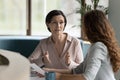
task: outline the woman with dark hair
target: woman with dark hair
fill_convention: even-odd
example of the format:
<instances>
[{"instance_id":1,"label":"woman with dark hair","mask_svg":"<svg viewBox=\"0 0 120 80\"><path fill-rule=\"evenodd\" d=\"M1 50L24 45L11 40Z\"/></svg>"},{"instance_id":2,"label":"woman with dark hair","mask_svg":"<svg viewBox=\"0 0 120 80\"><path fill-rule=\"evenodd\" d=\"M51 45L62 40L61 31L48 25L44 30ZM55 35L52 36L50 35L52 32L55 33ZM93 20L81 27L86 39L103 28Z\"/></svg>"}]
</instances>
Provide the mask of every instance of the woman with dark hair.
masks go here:
<instances>
[{"instance_id":1,"label":"woman with dark hair","mask_svg":"<svg viewBox=\"0 0 120 80\"><path fill-rule=\"evenodd\" d=\"M80 40L78 40L78 39L71 36L66 33L64 33L65 25L66 27L67 22L66 18L63 12L59 10L53 10L51 11L47 14L46 19L45 21L48 29L51 33L51 36L47 38L40 40L40 42L34 51L29 58L29 59L31 63L36 63L39 67L40 65L40 67L44 65L44 67L50 68L63 69L70 69L74 68L80 64L83 60L83 56L82 51L80 44Z\"/></svg>"},{"instance_id":2,"label":"woman with dark hair","mask_svg":"<svg viewBox=\"0 0 120 80\"><path fill-rule=\"evenodd\" d=\"M120 48L116 39L115 36L114 32L110 23L106 17L106 16L102 11L98 10L93 10L89 12L87 12L84 16L84 24L83 29L88 40L89 41L91 42L91 46L88 51L87 55L83 62L80 65L73 69L69 70L51 69L46 69L48 68L44 69L48 71L52 71L61 72L55 75L60 79L58 80L116 80L114 76L114 72L117 72L119 70L120 66ZM72 73L75 75L69 74L59 74L62 73Z\"/></svg>"}]
</instances>

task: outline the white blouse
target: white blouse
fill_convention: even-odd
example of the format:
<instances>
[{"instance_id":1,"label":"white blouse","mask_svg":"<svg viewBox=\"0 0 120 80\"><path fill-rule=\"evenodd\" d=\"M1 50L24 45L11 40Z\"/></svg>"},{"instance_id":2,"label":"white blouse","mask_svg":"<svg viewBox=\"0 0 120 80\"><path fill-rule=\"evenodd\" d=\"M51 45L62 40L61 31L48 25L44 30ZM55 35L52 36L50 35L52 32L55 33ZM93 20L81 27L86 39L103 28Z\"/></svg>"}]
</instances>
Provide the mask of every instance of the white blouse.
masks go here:
<instances>
[{"instance_id":1,"label":"white blouse","mask_svg":"<svg viewBox=\"0 0 120 80\"><path fill-rule=\"evenodd\" d=\"M60 56L57 54L57 51L54 46L54 42L52 41L51 36L47 38L40 40L40 42L34 51L29 58L30 61L35 63L40 66L45 65L45 67L51 68L64 69L69 69L67 68L71 69L74 68L80 64L83 60L83 55L80 43L80 39L79 41L78 39L68 35L67 33L67 39L65 45L63 49L63 51ZM43 54L47 51L48 51L50 60L51 60L51 64L45 63L42 61L42 58ZM71 62L69 66L65 64L65 57L67 52L69 52L70 56L70 60Z\"/></svg>"}]
</instances>

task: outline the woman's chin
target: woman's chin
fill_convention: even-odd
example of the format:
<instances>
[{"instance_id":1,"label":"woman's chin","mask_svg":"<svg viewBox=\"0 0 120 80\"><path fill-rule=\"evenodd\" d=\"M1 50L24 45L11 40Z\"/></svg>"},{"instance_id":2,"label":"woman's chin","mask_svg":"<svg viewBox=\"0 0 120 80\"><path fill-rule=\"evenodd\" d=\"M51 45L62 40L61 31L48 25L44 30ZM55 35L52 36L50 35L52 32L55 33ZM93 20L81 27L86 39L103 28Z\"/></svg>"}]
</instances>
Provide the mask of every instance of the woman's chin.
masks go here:
<instances>
[{"instance_id":1,"label":"woman's chin","mask_svg":"<svg viewBox=\"0 0 120 80\"><path fill-rule=\"evenodd\" d=\"M57 32L53 33L58 35L64 33L60 31L55 31Z\"/></svg>"}]
</instances>

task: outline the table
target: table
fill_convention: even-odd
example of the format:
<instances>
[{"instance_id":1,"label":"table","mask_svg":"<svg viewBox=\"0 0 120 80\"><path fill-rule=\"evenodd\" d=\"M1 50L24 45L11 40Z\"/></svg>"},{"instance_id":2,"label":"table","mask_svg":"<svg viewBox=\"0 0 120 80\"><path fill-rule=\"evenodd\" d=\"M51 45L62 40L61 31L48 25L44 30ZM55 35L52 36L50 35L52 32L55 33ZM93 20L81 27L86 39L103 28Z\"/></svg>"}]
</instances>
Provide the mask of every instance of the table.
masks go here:
<instances>
[{"instance_id":1,"label":"table","mask_svg":"<svg viewBox=\"0 0 120 80\"><path fill-rule=\"evenodd\" d=\"M45 78L34 77L30 77L30 80L45 80Z\"/></svg>"}]
</instances>

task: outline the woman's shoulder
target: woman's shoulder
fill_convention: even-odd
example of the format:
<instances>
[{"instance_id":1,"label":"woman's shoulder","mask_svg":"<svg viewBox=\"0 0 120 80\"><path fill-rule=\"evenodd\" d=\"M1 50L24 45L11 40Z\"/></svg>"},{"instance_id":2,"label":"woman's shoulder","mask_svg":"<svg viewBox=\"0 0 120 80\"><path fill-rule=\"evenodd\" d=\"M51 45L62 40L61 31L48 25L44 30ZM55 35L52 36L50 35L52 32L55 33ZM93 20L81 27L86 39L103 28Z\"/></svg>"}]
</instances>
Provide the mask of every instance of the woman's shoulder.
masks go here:
<instances>
[{"instance_id":1,"label":"woman's shoulder","mask_svg":"<svg viewBox=\"0 0 120 80\"><path fill-rule=\"evenodd\" d=\"M102 42L96 42L92 44L94 45L93 46L97 47L106 48L108 47Z\"/></svg>"},{"instance_id":2,"label":"woman's shoulder","mask_svg":"<svg viewBox=\"0 0 120 80\"><path fill-rule=\"evenodd\" d=\"M102 42L97 42L93 44L92 43L92 47L91 45L92 49L97 49L103 51L104 53L108 53L107 46Z\"/></svg>"},{"instance_id":3,"label":"woman's shoulder","mask_svg":"<svg viewBox=\"0 0 120 80\"><path fill-rule=\"evenodd\" d=\"M106 45L102 42L96 42L92 44L89 50L89 51L91 54L89 55L97 59L101 60L105 60L108 55L108 51Z\"/></svg>"},{"instance_id":4,"label":"woman's shoulder","mask_svg":"<svg viewBox=\"0 0 120 80\"><path fill-rule=\"evenodd\" d=\"M45 38L44 38L39 41L39 45L46 44L46 42L48 42L50 38L51 37L47 37Z\"/></svg>"}]
</instances>

